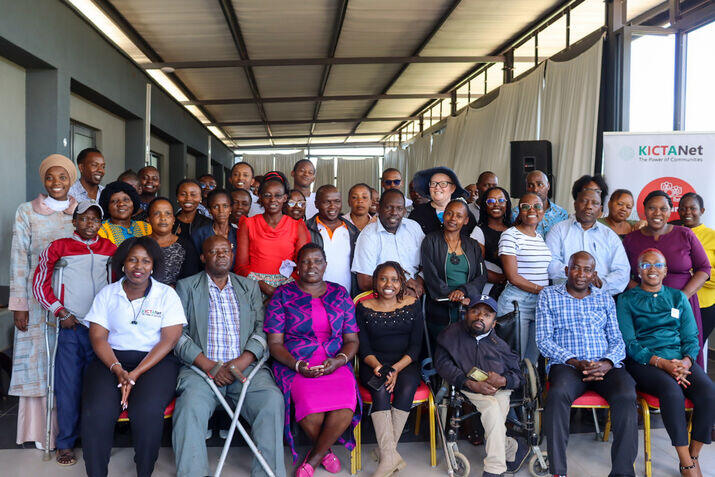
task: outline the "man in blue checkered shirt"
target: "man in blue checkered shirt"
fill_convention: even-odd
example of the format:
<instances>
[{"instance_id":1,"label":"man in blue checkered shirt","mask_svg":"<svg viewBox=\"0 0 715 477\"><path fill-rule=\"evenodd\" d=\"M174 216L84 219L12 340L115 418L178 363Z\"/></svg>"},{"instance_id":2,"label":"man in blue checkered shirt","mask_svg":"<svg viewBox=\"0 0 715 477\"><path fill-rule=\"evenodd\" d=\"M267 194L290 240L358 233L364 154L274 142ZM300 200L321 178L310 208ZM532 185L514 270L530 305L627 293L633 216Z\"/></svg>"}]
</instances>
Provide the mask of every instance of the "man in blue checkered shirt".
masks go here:
<instances>
[{"instance_id":1,"label":"man in blue checkered shirt","mask_svg":"<svg viewBox=\"0 0 715 477\"><path fill-rule=\"evenodd\" d=\"M550 472L555 476L565 476L567 472L566 448L568 442L570 409L572 402L588 390L593 390L607 400L611 408L614 440L611 451L612 469L608 477L635 476L633 465L638 451L638 437L635 382L622 365L625 354L625 347L618 325L615 303L610 295L591 285L597 273L595 260L588 252L580 251L572 255L565 270L567 283L546 287L539 293L536 315L536 342L541 353L548 360L549 388L545 407L544 420Z\"/></svg>"}]
</instances>

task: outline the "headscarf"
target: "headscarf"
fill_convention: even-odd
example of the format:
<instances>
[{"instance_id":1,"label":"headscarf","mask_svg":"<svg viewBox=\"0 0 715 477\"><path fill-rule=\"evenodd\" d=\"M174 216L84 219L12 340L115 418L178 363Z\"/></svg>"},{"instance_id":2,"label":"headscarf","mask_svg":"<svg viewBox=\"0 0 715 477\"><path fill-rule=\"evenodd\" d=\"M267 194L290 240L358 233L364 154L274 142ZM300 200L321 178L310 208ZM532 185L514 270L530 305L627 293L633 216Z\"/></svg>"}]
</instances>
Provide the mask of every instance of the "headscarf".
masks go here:
<instances>
[{"instance_id":1,"label":"headscarf","mask_svg":"<svg viewBox=\"0 0 715 477\"><path fill-rule=\"evenodd\" d=\"M48 170L52 167L59 166L66 170L70 178L70 185L74 184L77 180L77 170L73 162L65 156L60 154L51 154L44 159L40 165L39 170L41 180L43 181Z\"/></svg>"}]
</instances>

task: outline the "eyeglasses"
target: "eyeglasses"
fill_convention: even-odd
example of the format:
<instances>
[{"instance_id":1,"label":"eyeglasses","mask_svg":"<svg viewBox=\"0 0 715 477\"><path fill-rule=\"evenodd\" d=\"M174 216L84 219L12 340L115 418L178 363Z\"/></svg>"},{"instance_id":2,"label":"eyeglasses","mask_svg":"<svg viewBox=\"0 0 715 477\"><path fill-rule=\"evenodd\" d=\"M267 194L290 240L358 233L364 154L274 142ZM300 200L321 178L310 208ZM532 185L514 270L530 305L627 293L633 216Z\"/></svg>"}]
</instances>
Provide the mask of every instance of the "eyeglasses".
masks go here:
<instances>
[{"instance_id":1,"label":"eyeglasses","mask_svg":"<svg viewBox=\"0 0 715 477\"><path fill-rule=\"evenodd\" d=\"M522 203L523 204L519 204L519 209L523 211L527 211L533 208L534 210L539 211L543 209L543 205L538 203L534 204Z\"/></svg>"},{"instance_id":2,"label":"eyeglasses","mask_svg":"<svg viewBox=\"0 0 715 477\"><path fill-rule=\"evenodd\" d=\"M214 190L216 187L216 185L212 184L201 183L200 185L201 189L203 189Z\"/></svg>"},{"instance_id":3,"label":"eyeglasses","mask_svg":"<svg viewBox=\"0 0 715 477\"><path fill-rule=\"evenodd\" d=\"M491 198L489 198L485 201L487 205L491 205L498 204L496 203L502 204L506 203L506 199L502 198L497 199Z\"/></svg>"},{"instance_id":4,"label":"eyeglasses","mask_svg":"<svg viewBox=\"0 0 715 477\"><path fill-rule=\"evenodd\" d=\"M289 200L287 203L288 206L292 208L293 207L305 208L306 202L304 201L299 201Z\"/></svg>"},{"instance_id":5,"label":"eyeglasses","mask_svg":"<svg viewBox=\"0 0 715 477\"><path fill-rule=\"evenodd\" d=\"M438 181L440 182L434 181L430 181L428 184L430 189L431 188L435 188L439 187L440 189L444 189L448 187L449 185L453 185L453 182L447 181Z\"/></svg>"},{"instance_id":6,"label":"eyeglasses","mask_svg":"<svg viewBox=\"0 0 715 477\"><path fill-rule=\"evenodd\" d=\"M401 183L401 179L396 179L394 180L383 180L384 184L388 186L399 186Z\"/></svg>"},{"instance_id":7,"label":"eyeglasses","mask_svg":"<svg viewBox=\"0 0 715 477\"><path fill-rule=\"evenodd\" d=\"M666 263L650 263L644 262L646 263L641 263L639 264L639 268L644 271L646 271L650 269L650 268L654 268L657 270L662 270L666 267Z\"/></svg>"}]
</instances>

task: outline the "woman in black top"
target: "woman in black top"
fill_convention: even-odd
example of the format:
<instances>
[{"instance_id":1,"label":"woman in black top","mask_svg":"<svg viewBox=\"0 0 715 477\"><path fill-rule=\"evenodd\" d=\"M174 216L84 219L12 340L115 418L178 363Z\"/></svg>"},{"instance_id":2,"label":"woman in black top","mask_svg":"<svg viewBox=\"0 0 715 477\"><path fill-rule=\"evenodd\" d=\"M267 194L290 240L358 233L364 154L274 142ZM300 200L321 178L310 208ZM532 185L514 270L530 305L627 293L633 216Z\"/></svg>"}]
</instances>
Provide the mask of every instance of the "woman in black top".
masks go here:
<instances>
[{"instance_id":1,"label":"woman in black top","mask_svg":"<svg viewBox=\"0 0 715 477\"><path fill-rule=\"evenodd\" d=\"M212 220L198 212L198 207L201 203L202 199L202 194L200 185L195 179L183 179L177 186L176 191L177 201L180 208L175 217L176 219L171 232L192 243L191 234L205 225L210 225Z\"/></svg>"},{"instance_id":2,"label":"woman in black top","mask_svg":"<svg viewBox=\"0 0 715 477\"><path fill-rule=\"evenodd\" d=\"M488 277L488 283L483 290L496 300L504 289L506 281L502 266L501 259L498 254L498 245L501 234L511 226L511 204L507 190L500 187L492 187L479 197L479 206L481 211L487 211L481 214L477 226L470 236L481 245Z\"/></svg>"},{"instance_id":3,"label":"woman in black top","mask_svg":"<svg viewBox=\"0 0 715 477\"><path fill-rule=\"evenodd\" d=\"M404 468L404 462L395 449L409 414L415 392L420 383L419 356L423 334L423 320L420 301L405 294L406 286L405 272L397 262L388 261L377 266L373 274L374 297L358 303L356 313L359 329L359 355L361 362L359 373L360 381L371 393L373 403L371 416L374 424L380 450L380 466ZM375 376L380 376L381 366L390 366L395 370L388 374L386 383L377 391L366 384ZM391 408L390 401L391 394L393 399Z\"/></svg>"},{"instance_id":4,"label":"woman in black top","mask_svg":"<svg viewBox=\"0 0 715 477\"><path fill-rule=\"evenodd\" d=\"M430 198L429 202L421 204L415 204L409 218L419 223L425 235L443 229L444 215L447 204L452 200L460 198L466 199L470 194L462 188L454 171L446 167L437 167L417 172L414 177L413 182L415 191L422 196ZM468 211L469 220L462 229L462 233L469 236L476 225L476 218Z\"/></svg>"}]
</instances>

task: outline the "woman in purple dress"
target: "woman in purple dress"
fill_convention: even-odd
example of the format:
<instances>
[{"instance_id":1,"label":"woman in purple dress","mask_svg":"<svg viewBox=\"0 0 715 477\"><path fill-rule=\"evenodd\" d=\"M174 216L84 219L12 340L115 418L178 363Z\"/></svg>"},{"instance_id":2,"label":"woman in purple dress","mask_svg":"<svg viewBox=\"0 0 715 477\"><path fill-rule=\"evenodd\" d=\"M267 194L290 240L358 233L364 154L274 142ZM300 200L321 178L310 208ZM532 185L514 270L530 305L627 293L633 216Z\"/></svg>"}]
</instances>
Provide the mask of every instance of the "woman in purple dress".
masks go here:
<instances>
[{"instance_id":1,"label":"woman in purple dress","mask_svg":"<svg viewBox=\"0 0 715 477\"><path fill-rule=\"evenodd\" d=\"M292 451L294 462L298 460L290 427L290 409L292 403L296 420L313 442L313 447L296 471L296 477L311 477L319 464L332 473L340 472L340 462L330 448L336 441L350 449L354 448L353 429L361 417L361 406L351 362L358 349L358 330L353 302L347 290L337 284L323 281L323 276L327 263L323 249L315 243L307 243L297 253L298 280L277 288L266 310L264 329L268 336L269 349L274 361L273 370L277 383L285 397L285 438Z\"/></svg>"},{"instance_id":2,"label":"woman in purple dress","mask_svg":"<svg viewBox=\"0 0 715 477\"><path fill-rule=\"evenodd\" d=\"M703 247L693 232L686 227L668 224L673 205L671 198L664 191L656 190L647 195L643 202L647 225L640 229L632 232L624 237L623 243L631 265L631 280L628 288L634 288L638 283L638 256L648 248L658 249L664 256L669 267L663 284L669 287L682 290L689 299L697 324L700 349L697 359L698 365L703 366L702 344L705 338L702 334L702 324L697 292L709 278L711 271L710 263Z\"/></svg>"}]
</instances>

